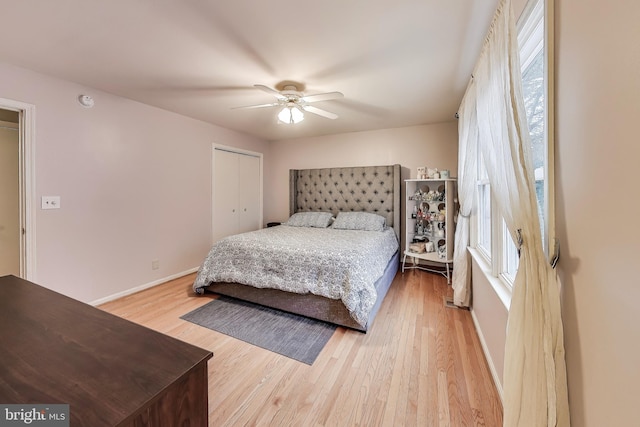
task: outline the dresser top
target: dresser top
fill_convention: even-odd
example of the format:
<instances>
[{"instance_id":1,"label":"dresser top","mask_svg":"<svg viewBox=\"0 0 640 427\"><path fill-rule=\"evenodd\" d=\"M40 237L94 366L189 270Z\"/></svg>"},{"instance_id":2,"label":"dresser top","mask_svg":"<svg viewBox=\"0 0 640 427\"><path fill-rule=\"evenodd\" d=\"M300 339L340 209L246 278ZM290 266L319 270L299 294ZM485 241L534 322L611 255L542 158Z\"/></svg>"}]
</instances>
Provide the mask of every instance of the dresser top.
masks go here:
<instances>
[{"instance_id":1,"label":"dresser top","mask_svg":"<svg viewBox=\"0 0 640 427\"><path fill-rule=\"evenodd\" d=\"M111 426L119 424L135 415L135 411L153 399L175 381L196 366L212 357L211 352L144 327L15 276L2 276L0 280L0 385L0 402L22 404L70 404L71 425Z\"/></svg>"}]
</instances>

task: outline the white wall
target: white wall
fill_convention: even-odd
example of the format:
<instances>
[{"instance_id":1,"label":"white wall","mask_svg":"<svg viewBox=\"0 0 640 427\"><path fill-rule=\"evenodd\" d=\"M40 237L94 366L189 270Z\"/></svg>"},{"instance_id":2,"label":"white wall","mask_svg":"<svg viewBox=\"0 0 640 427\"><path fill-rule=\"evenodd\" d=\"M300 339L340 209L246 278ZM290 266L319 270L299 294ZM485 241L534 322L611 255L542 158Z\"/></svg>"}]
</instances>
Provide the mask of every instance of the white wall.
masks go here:
<instances>
[{"instance_id":1,"label":"white wall","mask_svg":"<svg viewBox=\"0 0 640 427\"><path fill-rule=\"evenodd\" d=\"M572 425L585 427L638 425L638 405L640 401L640 325L638 321L640 230L637 220L640 204L638 193L640 148L638 125L640 110L640 3L620 0L605 2L577 0L556 0L558 25L556 32L557 110L556 129L557 231L561 241L561 257L558 269L563 285L563 307Z\"/></svg>"},{"instance_id":2,"label":"white wall","mask_svg":"<svg viewBox=\"0 0 640 427\"><path fill-rule=\"evenodd\" d=\"M289 169L384 165L397 163L402 166L402 179L415 178L417 166L427 166L450 170L453 176L457 176L457 121L438 124L372 131L349 133L311 138L276 141L271 143L269 155L264 158L268 160L269 167L265 177L265 222L286 220L289 215ZM404 184L402 190L404 196Z\"/></svg>"},{"instance_id":3,"label":"white wall","mask_svg":"<svg viewBox=\"0 0 640 427\"><path fill-rule=\"evenodd\" d=\"M36 105L36 194L38 202L43 195L61 195L61 210L36 210L36 281L40 284L83 301L93 301L197 267L210 247L211 231L211 144L215 142L263 153L269 146L266 142L222 128L72 83L0 63L0 97ZM76 100L81 93L94 96L96 106L85 110ZM159 270L150 269L153 258L161 261Z\"/></svg>"},{"instance_id":4,"label":"white wall","mask_svg":"<svg viewBox=\"0 0 640 427\"><path fill-rule=\"evenodd\" d=\"M472 259L472 276L473 280L472 289L473 294L471 312L483 349L497 389L502 399L503 396L503 377L506 336L506 328L508 317L508 309L506 304L501 300L496 291L496 286L502 286L496 282L492 284L490 280L497 281L497 278L490 279L490 272L486 262L478 263L475 255Z\"/></svg>"}]
</instances>

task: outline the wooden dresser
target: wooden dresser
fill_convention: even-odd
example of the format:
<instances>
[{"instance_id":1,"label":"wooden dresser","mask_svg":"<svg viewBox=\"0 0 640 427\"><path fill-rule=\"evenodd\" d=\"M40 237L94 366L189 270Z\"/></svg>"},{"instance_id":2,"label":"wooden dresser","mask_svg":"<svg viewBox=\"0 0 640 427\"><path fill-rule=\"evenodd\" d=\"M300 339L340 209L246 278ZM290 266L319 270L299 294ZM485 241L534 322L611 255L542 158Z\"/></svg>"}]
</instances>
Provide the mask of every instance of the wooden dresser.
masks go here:
<instances>
[{"instance_id":1,"label":"wooden dresser","mask_svg":"<svg viewBox=\"0 0 640 427\"><path fill-rule=\"evenodd\" d=\"M70 404L70 426L208 426L208 398L207 361L212 357L212 353L105 312L14 276L0 277L0 404Z\"/></svg>"}]
</instances>

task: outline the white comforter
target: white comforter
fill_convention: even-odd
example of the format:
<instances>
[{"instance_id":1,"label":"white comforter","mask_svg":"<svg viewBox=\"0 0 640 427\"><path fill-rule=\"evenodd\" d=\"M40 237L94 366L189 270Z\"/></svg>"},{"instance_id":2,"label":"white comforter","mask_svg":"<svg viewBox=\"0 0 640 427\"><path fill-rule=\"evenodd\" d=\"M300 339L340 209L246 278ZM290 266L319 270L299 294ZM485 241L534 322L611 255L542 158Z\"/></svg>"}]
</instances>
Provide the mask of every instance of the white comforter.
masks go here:
<instances>
[{"instance_id":1,"label":"white comforter","mask_svg":"<svg viewBox=\"0 0 640 427\"><path fill-rule=\"evenodd\" d=\"M202 293L204 287L213 282L234 282L261 288L272 288L301 294L311 293L333 299L341 299L356 322L365 327L370 312L376 301L377 295L374 284L382 275L389 261L398 249L398 243L393 229L388 228L383 231L340 230L329 228L294 227L283 225L223 238L213 246L200 269L193 286L195 292Z\"/></svg>"}]
</instances>

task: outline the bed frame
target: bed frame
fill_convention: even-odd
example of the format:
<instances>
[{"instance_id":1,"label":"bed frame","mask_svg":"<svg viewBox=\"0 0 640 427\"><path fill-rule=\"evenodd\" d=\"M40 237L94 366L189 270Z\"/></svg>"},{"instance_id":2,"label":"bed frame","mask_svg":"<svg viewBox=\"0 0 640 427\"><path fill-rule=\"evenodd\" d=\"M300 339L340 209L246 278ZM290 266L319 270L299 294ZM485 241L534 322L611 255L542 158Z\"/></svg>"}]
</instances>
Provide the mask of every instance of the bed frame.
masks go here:
<instances>
[{"instance_id":1,"label":"bed frame","mask_svg":"<svg viewBox=\"0 0 640 427\"><path fill-rule=\"evenodd\" d=\"M290 214L307 211L329 211L336 215L342 211L360 211L376 213L385 217L387 225L393 228L400 242L401 216L400 194L401 172L400 164L384 166L355 167L290 170ZM296 294L274 289L260 289L234 283L212 283L205 289L219 294L233 297L270 307L366 332L370 326L395 276L399 266L399 250L387 266L384 274L376 283L378 298L364 328L353 320L342 302L311 294Z\"/></svg>"}]
</instances>

